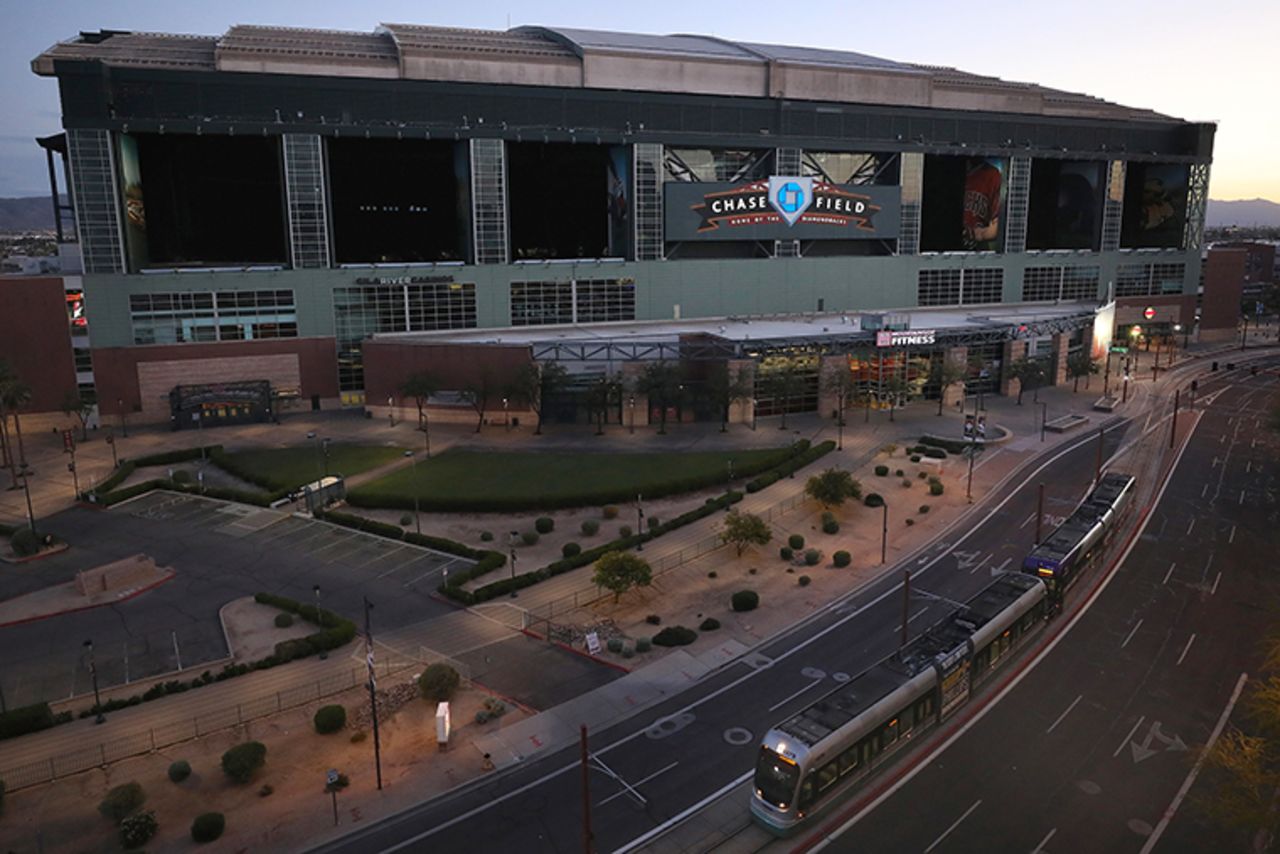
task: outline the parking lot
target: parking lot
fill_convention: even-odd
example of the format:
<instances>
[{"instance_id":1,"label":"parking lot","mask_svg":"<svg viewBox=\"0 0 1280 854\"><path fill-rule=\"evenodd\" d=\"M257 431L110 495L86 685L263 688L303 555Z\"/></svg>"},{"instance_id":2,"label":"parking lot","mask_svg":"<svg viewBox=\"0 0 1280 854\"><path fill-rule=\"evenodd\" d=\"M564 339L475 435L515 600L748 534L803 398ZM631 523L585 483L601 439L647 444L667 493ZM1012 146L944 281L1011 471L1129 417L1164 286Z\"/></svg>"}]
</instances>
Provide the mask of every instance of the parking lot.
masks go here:
<instances>
[{"instance_id":1,"label":"parking lot","mask_svg":"<svg viewBox=\"0 0 1280 854\"><path fill-rule=\"evenodd\" d=\"M85 693L91 689L84 640L93 640L100 686L106 687L208 662L215 669L229 653L217 612L226 601L268 591L306 602L314 601L313 585L320 585L321 606L363 623L362 596L372 601L374 635L452 612L450 607L430 597L445 570L469 567L466 559L276 511L174 493L154 492L105 512L77 506L42 522L44 528L71 542L73 548L60 555L0 574L0 599L71 580L77 571L141 552L176 570L176 578L133 600L0 629L0 692L7 707Z\"/></svg>"}]
</instances>

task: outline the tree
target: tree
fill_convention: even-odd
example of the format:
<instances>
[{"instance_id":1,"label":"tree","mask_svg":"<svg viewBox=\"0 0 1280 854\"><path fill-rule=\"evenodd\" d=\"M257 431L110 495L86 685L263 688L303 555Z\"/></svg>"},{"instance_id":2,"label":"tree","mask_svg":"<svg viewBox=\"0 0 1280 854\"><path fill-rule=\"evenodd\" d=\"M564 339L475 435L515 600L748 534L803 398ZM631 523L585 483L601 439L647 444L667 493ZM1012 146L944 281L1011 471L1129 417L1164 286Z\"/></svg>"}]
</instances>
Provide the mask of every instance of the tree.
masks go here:
<instances>
[{"instance_id":1,"label":"tree","mask_svg":"<svg viewBox=\"0 0 1280 854\"><path fill-rule=\"evenodd\" d=\"M721 413L721 432L726 432L730 406L735 402L750 398L751 388L741 377L740 373L730 374L728 364L720 363L713 366L707 378L706 389L707 398Z\"/></svg>"},{"instance_id":2,"label":"tree","mask_svg":"<svg viewBox=\"0 0 1280 854\"><path fill-rule=\"evenodd\" d=\"M772 540L772 532L768 525L760 516L731 510L724 518L722 531L720 535L722 542L734 545L738 556L750 545L765 545Z\"/></svg>"},{"instance_id":3,"label":"tree","mask_svg":"<svg viewBox=\"0 0 1280 854\"><path fill-rule=\"evenodd\" d=\"M956 383L964 381L968 376L968 366L944 357L931 363L929 378L930 382L938 385L939 389L938 409L937 415L941 416L947 389Z\"/></svg>"},{"instance_id":4,"label":"tree","mask_svg":"<svg viewBox=\"0 0 1280 854\"><path fill-rule=\"evenodd\" d=\"M478 418L475 432L480 433L484 421L484 417L490 397L498 392L499 382L491 368L482 365L460 391L460 398L474 409L477 413Z\"/></svg>"},{"instance_id":5,"label":"tree","mask_svg":"<svg viewBox=\"0 0 1280 854\"><path fill-rule=\"evenodd\" d=\"M81 425L81 441L87 441L87 423L94 410L96 403L95 395L91 392L80 392L74 389L69 389L64 396L61 405L61 409L64 414L73 415L78 419Z\"/></svg>"},{"instance_id":6,"label":"tree","mask_svg":"<svg viewBox=\"0 0 1280 854\"><path fill-rule=\"evenodd\" d=\"M679 401L682 390L680 368L663 360L646 365L637 385L638 389L647 396L651 408L655 405L659 406L660 414L659 434L666 434L667 409L671 405Z\"/></svg>"},{"instance_id":7,"label":"tree","mask_svg":"<svg viewBox=\"0 0 1280 854\"><path fill-rule=\"evenodd\" d=\"M842 360L828 371L825 381L828 389L835 395L837 404L836 418L839 423L843 423L844 415L848 402L856 394L857 384L849 368L847 360Z\"/></svg>"},{"instance_id":8,"label":"tree","mask_svg":"<svg viewBox=\"0 0 1280 854\"><path fill-rule=\"evenodd\" d=\"M889 398L890 405L889 414L891 422L895 421L894 414L900 400L909 396L914 390L913 384L906 379L900 371L895 370L890 376L885 379L882 385L884 391Z\"/></svg>"},{"instance_id":9,"label":"tree","mask_svg":"<svg viewBox=\"0 0 1280 854\"><path fill-rule=\"evenodd\" d=\"M1016 405L1022 405L1022 398L1024 390L1029 386L1037 389L1047 375L1043 363L1037 359L1023 357L1010 364L1008 369L1010 378L1018 380L1019 387Z\"/></svg>"},{"instance_id":10,"label":"tree","mask_svg":"<svg viewBox=\"0 0 1280 854\"><path fill-rule=\"evenodd\" d=\"M430 398L440 391L440 381L433 375L426 372L418 372L411 375L401 384L400 391L402 396L413 398L417 407L418 417L418 426L421 431L427 423L427 416L425 407Z\"/></svg>"},{"instance_id":11,"label":"tree","mask_svg":"<svg viewBox=\"0 0 1280 854\"><path fill-rule=\"evenodd\" d=\"M621 384L616 378L609 376L601 376L591 383L587 392L587 405L590 418L595 420L597 424L596 435L604 435L604 424L609 410L612 405L616 405L618 396L621 390Z\"/></svg>"},{"instance_id":12,"label":"tree","mask_svg":"<svg viewBox=\"0 0 1280 854\"><path fill-rule=\"evenodd\" d=\"M1069 356L1067 362L1067 375L1073 379L1073 393L1078 393L1079 379L1100 372L1097 360L1093 358L1087 350L1082 350Z\"/></svg>"},{"instance_id":13,"label":"tree","mask_svg":"<svg viewBox=\"0 0 1280 854\"><path fill-rule=\"evenodd\" d=\"M861 484L852 478L851 473L845 470L833 468L808 478L805 488L805 493L828 509L843 504L846 499L861 497Z\"/></svg>"},{"instance_id":14,"label":"tree","mask_svg":"<svg viewBox=\"0 0 1280 854\"><path fill-rule=\"evenodd\" d=\"M518 372L513 382L513 391L517 399L529 406L534 411L536 418L535 435L540 435L546 403L564 388L567 383L568 372L564 366L556 362L548 362L544 363L530 362Z\"/></svg>"},{"instance_id":15,"label":"tree","mask_svg":"<svg viewBox=\"0 0 1280 854\"><path fill-rule=\"evenodd\" d=\"M643 559L631 552L611 551L600 557L595 564L593 580L596 585L614 593L614 603L618 602L621 595L633 587L640 586L647 586L651 583L652 573L650 565Z\"/></svg>"},{"instance_id":16,"label":"tree","mask_svg":"<svg viewBox=\"0 0 1280 854\"><path fill-rule=\"evenodd\" d=\"M781 422L778 429L786 429L786 419L792 398L801 392L804 380L793 360L787 359L781 367L762 373L761 377L764 395L772 399L776 405L780 403Z\"/></svg>"},{"instance_id":17,"label":"tree","mask_svg":"<svg viewBox=\"0 0 1280 854\"><path fill-rule=\"evenodd\" d=\"M0 360L0 424L7 430L8 414L12 415L17 446L17 457L13 453L13 448L9 446L9 464L13 478L13 487L17 488L17 471L20 463L26 460L20 422L19 411L31 402L32 394L31 389L7 362Z\"/></svg>"},{"instance_id":18,"label":"tree","mask_svg":"<svg viewBox=\"0 0 1280 854\"><path fill-rule=\"evenodd\" d=\"M1206 776L1211 783L1197 799L1198 806L1215 823L1253 838L1252 851L1265 851L1276 834L1279 817L1274 806L1280 775L1276 773L1272 746L1266 738L1248 735L1232 725L1220 738L1206 757Z\"/></svg>"}]
</instances>

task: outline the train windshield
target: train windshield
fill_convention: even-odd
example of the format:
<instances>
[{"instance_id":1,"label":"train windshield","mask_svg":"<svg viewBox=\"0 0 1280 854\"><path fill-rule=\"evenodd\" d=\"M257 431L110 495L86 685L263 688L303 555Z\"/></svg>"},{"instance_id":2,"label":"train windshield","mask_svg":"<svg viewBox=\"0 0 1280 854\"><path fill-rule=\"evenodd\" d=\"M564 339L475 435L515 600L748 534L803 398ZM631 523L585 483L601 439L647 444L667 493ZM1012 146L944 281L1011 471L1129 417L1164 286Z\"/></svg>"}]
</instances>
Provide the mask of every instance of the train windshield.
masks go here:
<instances>
[{"instance_id":1,"label":"train windshield","mask_svg":"<svg viewBox=\"0 0 1280 854\"><path fill-rule=\"evenodd\" d=\"M798 765L767 748L762 747L755 771L754 786L763 800L780 808L785 808L793 802L799 775Z\"/></svg>"}]
</instances>

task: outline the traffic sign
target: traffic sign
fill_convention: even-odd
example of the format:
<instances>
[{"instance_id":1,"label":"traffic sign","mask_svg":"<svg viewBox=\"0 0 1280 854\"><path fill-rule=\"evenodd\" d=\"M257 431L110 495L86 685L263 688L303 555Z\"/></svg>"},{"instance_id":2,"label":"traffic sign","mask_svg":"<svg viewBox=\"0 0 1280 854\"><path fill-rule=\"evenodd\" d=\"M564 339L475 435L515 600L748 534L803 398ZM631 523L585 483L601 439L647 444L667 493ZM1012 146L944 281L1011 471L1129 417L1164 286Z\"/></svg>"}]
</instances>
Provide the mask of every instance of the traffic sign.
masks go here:
<instances>
[{"instance_id":1,"label":"traffic sign","mask_svg":"<svg viewBox=\"0 0 1280 854\"><path fill-rule=\"evenodd\" d=\"M1143 315L1146 320L1150 320L1154 318L1156 314L1154 307L1148 306L1143 310Z\"/></svg>"},{"instance_id":2,"label":"traffic sign","mask_svg":"<svg viewBox=\"0 0 1280 854\"><path fill-rule=\"evenodd\" d=\"M1113 345L1109 348L1111 353L1126 354L1129 352L1129 347L1122 345Z\"/></svg>"}]
</instances>

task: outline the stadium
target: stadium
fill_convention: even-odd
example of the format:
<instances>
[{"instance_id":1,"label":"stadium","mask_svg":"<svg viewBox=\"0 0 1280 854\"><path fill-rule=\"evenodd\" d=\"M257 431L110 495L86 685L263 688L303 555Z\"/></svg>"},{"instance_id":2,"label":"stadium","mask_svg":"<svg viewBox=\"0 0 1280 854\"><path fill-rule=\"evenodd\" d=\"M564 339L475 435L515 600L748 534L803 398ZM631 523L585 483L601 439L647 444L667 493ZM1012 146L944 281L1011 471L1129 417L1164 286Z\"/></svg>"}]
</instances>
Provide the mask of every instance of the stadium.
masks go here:
<instances>
[{"instance_id":1,"label":"stadium","mask_svg":"<svg viewBox=\"0 0 1280 854\"><path fill-rule=\"evenodd\" d=\"M211 37L113 31L83 32L34 58L33 71L58 80L65 134L40 142L63 159L83 266L83 302L101 413L185 425L187 387L210 417L244 418L248 407L217 393L266 381L272 394L253 403L254 418L290 399L310 408L364 407L377 415L405 406L404 381L420 371L435 377L431 405L446 417L479 390L492 409L525 410L511 383L531 364L559 363L567 374L548 417L639 424L661 418L720 418L695 392L728 375L735 386L728 415L739 422L779 413L892 405L915 396L955 398L965 390L1009 393L1024 358L1043 363L1048 382L1062 382L1072 353L1104 353L1116 328L1142 322L1145 335L1165 335L1193 324L1214 127L1041 86L841 51L741 42L700 35L658 36L531 26L491 32L384 23L364 33L240 26ZM656 393L655 367L674 366L678 391Z\"/></svg>"}]
</instances>

